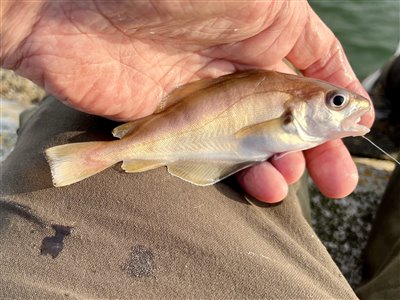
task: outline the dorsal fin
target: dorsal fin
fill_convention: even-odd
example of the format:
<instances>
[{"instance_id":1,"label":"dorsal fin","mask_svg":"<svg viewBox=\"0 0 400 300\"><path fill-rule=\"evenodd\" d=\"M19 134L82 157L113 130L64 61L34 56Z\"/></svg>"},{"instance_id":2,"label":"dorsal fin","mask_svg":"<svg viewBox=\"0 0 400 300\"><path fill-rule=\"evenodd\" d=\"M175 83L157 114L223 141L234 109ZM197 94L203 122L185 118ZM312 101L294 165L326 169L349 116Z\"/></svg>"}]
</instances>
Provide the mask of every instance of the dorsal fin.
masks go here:
<instances>
[{"instance_id":1,"label":"dorsal fin","mask_svg":"<svg viewBox=\"0 0 400 300\"><path fill-rule=\"evenodd\" d=\"M136 120L125 123L114 128L112 132L113 136L120 139L132 132L140 125L146 121L152 115Z\"/></svg>"},{"instance_id":2,"label":"dorsal fin","mask_svg":"<svg viewBox=\"0 0 400 300\"><path fill-rule=\"evenodd\" d=\"M160 113L172 105L178 102L185 97L195 92L208 87L216 83L220 78L213 79L209 78L195 81L181 86L176 88L172 92L162 99L156 110L154 114ZM132 132L147 118L153 116L151 115L141 119L125 123L113 129L112 133L114 137L121 138Z\"/></svg>"},{"instance_id":3,"label":"dorsal fin","mask_svg":"<svg viewBox=\"0 0 400 300\"><path fill-rule=\"evenodd\" d=\"M193 93L206 88L214 84L216 79L208 78L199 80L186 84L180 86L174 89L174 90L161 100L155 112L156 113L162 112L167 108L176 103L187 96Z\"/></svg>"},{"instance_id":4,"label":"dorsal fin","mask_svg":"<svg viewBox=\"0 0 400 300\"><path fill-rule=\"evenodd\" d=\"M176 88L165 97L161 101L153 114L156 114L162 112L168 108L181 100L186 97L196 92L201 90L206 89L216 84L231 80L237 79L261 72L263 72L259 70L247 70L249 71L238 72L229 74L216 78L207 78L194 81L180 86ZM121 138L134 131L140 125L145 121L152 117L152 115L150 115L141 119L129 122L121 125L115 128L112 133L114 137Z\"/></svg>"},{"instance_id":5,"label":"dorsal fin","mask_svg":"<svg viewBox=\"0 0 400 300\"><path fill-rule=\"evenodd\" d=\"M195 92L208 87L216 83L219 78L215 79L209 78L195 81L178 87L165 97L161 101L154 113L155 114L159 113L165 110L165 109L178 102L185 97ZM141 119L125 123L113 129L112 133L114 137L121 138L134 131L139 125L143 123L143 121L152 115Z\"/></svg>"},{"instance_id":6,"label":"dorsal fin","mask_svg":"<svg viewBox=\"0 0 400 300\"><path fill-rule=\"evenodd\" d=\"M158 113L163 111L172 105L178 102L189 95L196 92L207 88L219 83L230 80L248 76L250 74L258 72L257 70L251 70L247 71L239 72L229 74L216 78L207 78L198 80L179 86L170 92L167 96L162 99L155 112Z\"/></svg>"}]
</instances>

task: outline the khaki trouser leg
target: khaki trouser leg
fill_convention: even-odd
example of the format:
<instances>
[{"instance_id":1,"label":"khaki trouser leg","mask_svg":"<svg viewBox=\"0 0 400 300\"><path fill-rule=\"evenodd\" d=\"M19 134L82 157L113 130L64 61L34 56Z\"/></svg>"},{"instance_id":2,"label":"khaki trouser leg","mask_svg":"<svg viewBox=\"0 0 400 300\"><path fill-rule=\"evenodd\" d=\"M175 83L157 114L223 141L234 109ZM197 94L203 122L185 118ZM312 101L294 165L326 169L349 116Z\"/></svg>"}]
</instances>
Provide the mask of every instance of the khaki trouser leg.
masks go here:
<instances>
[{"instance_id":1,"label":"khaki trouser leg","mask_svg":"<svg viewBox=\"0 0 400 300\"><path fill-rule=\"evenodd\" d=\"M0 213L0 298L47 299L72 298L117 298L121 299L156 298L213 298L330 299L334 298L351 299L356 296L303 216L296 192L296 187L291 188L287 199L278 205L266 205L245 197L233 179L208 187L197 187L168 174L165 168L134 174L123 173L117 165L79 183L61 188L52 187L49 168L43 155L45 148L58 144L109 138L114 123L68 109L50 96L23 127L15 150L2 165Z\"/></svg>"}]
</instances>

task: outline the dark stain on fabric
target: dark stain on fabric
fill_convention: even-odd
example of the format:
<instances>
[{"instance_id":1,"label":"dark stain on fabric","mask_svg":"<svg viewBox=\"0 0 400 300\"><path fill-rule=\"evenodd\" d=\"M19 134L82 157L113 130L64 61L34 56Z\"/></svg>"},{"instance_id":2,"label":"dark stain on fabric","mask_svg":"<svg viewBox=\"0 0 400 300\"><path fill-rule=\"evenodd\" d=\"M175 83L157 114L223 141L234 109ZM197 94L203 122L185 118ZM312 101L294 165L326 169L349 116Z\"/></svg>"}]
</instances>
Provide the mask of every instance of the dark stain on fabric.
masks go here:
<instances>
[{"instance_id":1,"label":"dark stain on fabric","mask_svg":"<svg viewBox=\"0 0 400 300\"><path fill-rule=\"evenodd\" d=\"M9 214L5 211L2 210L1 205L0 208L0 234L4 232L8 229L10 223Z\"/></svg>"},{"instance_id":2,"label":"dark stain on fabric","mask_svg":"<svg viewBox=\"0 0 400 300\"><path fill-rule=\"evenodd\" d=\"M45 229L51 227L44 220L35 213L33 211L30 207L23 205L13 201L9 201L4 199L0 199L0 234L6 232L9 228L13 217L19 217L33 225L35 229Z\"/></svg>"},{"instance_id":3,"label":"dark stain on fabric","mask_svg":"<svg viewBox=\"0 0 400 300\"><path fill-rule=\"evenodd\" d=\"M122 266L122 270L126 272L130 277L136 278L149 277L153 276L155 270L154 257L152 250L143 245L137 245L132 247L131 251L130 256L126 263Z\"/></svg>"},{"instance_id":4,"label":"dark stain on fabric","mask_svg":"<svg viewBox=\"0 0 400 300\"><path fill-rule=\"evenodd\" d=\"M2 217L0 224L0 229L6 229L9 223L8 216L17 216L22 218L42 228L47 228L49 227L44 220L35 214L30 207L22 205L18 203L11 201L0 199L0 212Z\"/></svg>"},{"instance_id":5,"label":"dark stain on fabric","mask_svg":"<svg viewBox=\"0 0 400 300\"><path fill-rule=\"evenodd\" d=\"M52 229L53 228L55 232L54 236L44 238L40 249L41 253L41 255L45 255L50 254L53 259L55 258L60 254L64 247L64 238L69 235L73 232L73 228L68 226L58 225L52 225Z\"/></svg>"}]
</instances>

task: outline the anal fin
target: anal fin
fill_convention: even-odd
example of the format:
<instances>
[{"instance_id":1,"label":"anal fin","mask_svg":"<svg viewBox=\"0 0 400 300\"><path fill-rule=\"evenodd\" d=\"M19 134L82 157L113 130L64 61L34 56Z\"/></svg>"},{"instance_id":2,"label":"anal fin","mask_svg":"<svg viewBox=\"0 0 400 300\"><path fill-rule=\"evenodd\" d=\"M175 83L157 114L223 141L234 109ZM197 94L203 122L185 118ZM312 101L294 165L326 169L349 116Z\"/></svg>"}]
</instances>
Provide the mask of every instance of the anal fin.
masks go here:
<instances>
[{"instance_id":1,"label":"anal fin","mask_svg":"<svg viewBox=\"0 0 400 300\"><path fill-rule=\"evenodd\" d=\"M188 161L178 162L167 166L170 174L180 178L193 184L200 186L204 186L211 185L235 173L244 168L255 163L252 162L245 162L229 161L217 163L198 162Z\"/></svg>"},{"instance_id":2,"label":"anal fin","mask_svg":"<svg viewBox=\"0 0 400 300\"><path fill-rule=\"evenodd\" d=\"M122 165L122 169L129 173L135 173L142 172L154 169L162 166L166 166L164 161L156 160L130 160L128 161L123 161Z\"/></svg>"}]
</instances>

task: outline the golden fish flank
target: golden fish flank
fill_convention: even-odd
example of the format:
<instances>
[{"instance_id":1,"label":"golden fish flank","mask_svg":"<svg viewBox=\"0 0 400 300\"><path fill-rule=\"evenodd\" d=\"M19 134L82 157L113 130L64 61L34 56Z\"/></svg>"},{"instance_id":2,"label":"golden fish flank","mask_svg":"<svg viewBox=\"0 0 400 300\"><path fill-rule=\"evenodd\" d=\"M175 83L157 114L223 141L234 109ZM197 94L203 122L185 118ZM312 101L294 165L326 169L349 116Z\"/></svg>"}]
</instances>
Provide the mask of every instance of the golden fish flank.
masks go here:
<instances>
[{"instance_id":1,"label":"golden fish flank","mask_svg":"<svg viewBox=\"0 0 400 300\"><path fill-rule=\"evenodd\" d=\"M359 124L361 116L371 108L369 100L348 91L318 80L270 71L254 70L222 76L216 79L207 79L194 82L178 88L168 95L160 110L148 117L121 125L113 130L113 135L121 139L109 142L92 142L61 145L46 150L46 155L51 168L54 186L64 186L77 182L95 174L121 161L123 169L127 172L141 172L163 166L167 166L169 173L197 185L210 185L244 168L267 159L275 154L311 148L331 139L367 134L369 129Z\"/></svg>"}]
</instances>

